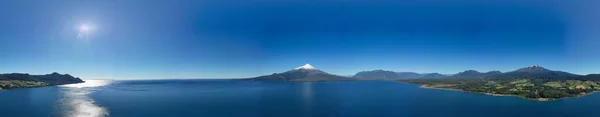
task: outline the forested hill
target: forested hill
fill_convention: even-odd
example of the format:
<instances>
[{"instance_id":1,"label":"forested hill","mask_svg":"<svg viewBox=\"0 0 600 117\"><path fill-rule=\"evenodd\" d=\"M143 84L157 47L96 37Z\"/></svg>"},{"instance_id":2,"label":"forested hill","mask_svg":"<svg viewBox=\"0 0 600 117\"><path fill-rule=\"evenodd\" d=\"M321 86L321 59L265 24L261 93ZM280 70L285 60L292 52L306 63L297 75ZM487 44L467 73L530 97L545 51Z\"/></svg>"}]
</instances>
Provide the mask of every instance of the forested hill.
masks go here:
<instances>
[{"instance_id":1,"label":"forested hill","mask_svg":"<svg viewBox=\"0 0 600 117\"><path fill-rule=\"evenodd\" d=\"M38 87L45 86L60 85L64 84L83 83L84 81L79 78L71 76L72 75L66 74L60 74L55 72L55 73L43 75L33 75L22 73L16 73L0 74L0 90L6 89L21 88Z\"/></svg>"}]
</instances>

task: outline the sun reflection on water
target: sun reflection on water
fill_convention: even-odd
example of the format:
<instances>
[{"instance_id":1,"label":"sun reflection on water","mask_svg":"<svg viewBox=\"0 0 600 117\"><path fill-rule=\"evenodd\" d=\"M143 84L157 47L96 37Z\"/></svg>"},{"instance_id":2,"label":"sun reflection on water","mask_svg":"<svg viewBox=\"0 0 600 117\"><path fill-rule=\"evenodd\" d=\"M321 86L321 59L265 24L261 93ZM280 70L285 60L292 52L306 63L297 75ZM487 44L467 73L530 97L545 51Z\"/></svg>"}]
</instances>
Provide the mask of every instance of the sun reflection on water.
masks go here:
<instances>
[{"instance_id":1,"label":"sun reflection on water","mask_svg":"<svg viewBox=\"0 0 600 117\"><path fill-rule=\"evenodd\" d=\"M114 81L108 80L86 80L85 83L71 84L65 85L61 85L61 87L71 87L76 88L93 87L99 87L108 85L112 83Z\"/></svg>"},{"instance_id":2,"label":"sun reflection on water","mask_svg":"<svg viewBox=\"0 0 600 117\"><path fill-rule=\"evenodd\" d=\"M85 83L63 85L59 86L64 89L64 97L60 100L61 108L60 108L63 112L64 116L73 117L104 117L109 115L108 111L104 108L97 105L93 99L89 97L89 94L95 92L99 86L100 87L108 85L113 82L109 80L86 80Z\"/></svg>"}]
</instances>

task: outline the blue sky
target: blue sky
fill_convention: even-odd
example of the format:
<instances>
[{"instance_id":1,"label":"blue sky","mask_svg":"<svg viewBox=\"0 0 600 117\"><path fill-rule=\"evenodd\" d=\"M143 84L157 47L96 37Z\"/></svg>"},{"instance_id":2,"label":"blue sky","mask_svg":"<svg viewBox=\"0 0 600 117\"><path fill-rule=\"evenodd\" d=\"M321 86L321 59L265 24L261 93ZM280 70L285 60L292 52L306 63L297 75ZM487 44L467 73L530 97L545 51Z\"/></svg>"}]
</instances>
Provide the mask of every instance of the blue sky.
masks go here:
<instances>
[{"instance_id":1,"label":"blue sky","mask_svg":"<svg viewBox=\"0 0 600 117\"><path fill-rule=\"evenodd\" d=\"M550 69L566 71L579 74L600 73L600 22L600 9L596 7L600 2L589 0L405 0L394 1L374 0L332 0L312 1L290 0L192 0L186 1L168 0L129 0L125 1L95 0L2 0L0 4L0 73L21 72L35 74L44 74L53 72L68 73L86 79L144 79L177 78L243 78L285 71L309 63L321 70L340 75L351 75L359 71L379 69L399 71L454 73L470 69L482 71L498 70L509 71L532 64L539 64ZM88 31L82 32L82 27L89 27Z\"/></svg>"}]
</instances>

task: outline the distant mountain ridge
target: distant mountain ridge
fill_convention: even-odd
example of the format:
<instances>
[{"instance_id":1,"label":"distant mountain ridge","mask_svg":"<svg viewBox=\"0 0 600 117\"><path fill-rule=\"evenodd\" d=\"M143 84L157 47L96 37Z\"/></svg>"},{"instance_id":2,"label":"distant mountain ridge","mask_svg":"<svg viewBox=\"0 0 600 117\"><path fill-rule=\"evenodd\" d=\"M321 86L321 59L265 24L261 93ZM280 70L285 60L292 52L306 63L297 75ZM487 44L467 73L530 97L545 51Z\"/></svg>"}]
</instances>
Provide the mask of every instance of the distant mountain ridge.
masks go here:
<instances>
[{"instance_id":1,"label":"distant mountain ridge","mask_svg":"<svg viewBox=\"0 0 600 117\"><path fill-rule=\"evenodd\" d=\"M421 77L424 78L444 78L449 76L447 75L442 74L438 73L427 73L429 74L425 74Z\"/></svg>"},{"instance_id":2,"label":"distant mountain ridge","mask_svg":"<svg viewBox=\"0 0 600 117\"><path fill-rule=\"evenodd\" d=\"M363 71L359 72L351 77L355 78L400 78L401 76L397 73L392 71L380 70L374 70L372 71Z\"/></svg>"},{"instance_id":3,"label":"distant mountain ridge","mask_svg":"<svg viewBox=\"0 0 600 117\"><path fill-rule=\"evenodd\" d=\"M359 72L352 77L355 78L381 78L388 79L386 78L395 79L402 79L421 78L443 78L448 76L446 75L445 75L437 73L425 73L407 72L398 72L383 70L374 70L370 71L363 71Z\"/></svg>"},{"instance_id":4,"label":"distant mountain ridge","mask_svg":"<svg viewBox=\"0 0 600 117\"><path fill-rule=\"evenodd\" d=\"M499 71L491 71L483 73L475 70L466 70L468 71L460 72L450 77L453 78L483 78L496 75L501 74L503 73Z\"/></svg>"}]
</instances>

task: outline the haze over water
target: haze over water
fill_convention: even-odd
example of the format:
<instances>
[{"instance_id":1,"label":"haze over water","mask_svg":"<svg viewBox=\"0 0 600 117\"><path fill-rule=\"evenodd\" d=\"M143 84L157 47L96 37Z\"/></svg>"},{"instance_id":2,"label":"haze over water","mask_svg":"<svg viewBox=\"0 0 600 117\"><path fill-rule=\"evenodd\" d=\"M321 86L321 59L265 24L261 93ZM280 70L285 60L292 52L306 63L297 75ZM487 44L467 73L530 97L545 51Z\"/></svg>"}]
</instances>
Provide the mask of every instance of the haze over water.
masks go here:
<instances>
[{"instance_id":1,"label":"haze over water","mask_svg":"<svg viewBox=\"0 0 600 117\"><path fill-rule=\"evenodd\" d=\"M140 80L138 81L89 81L85 84L8 90L0 93L0 112L3 116L52 117L101 117L105 116L118 117L132 117L137 116L146 117L183 116L236 117L242 116L249 117L329 117L333 116L348 117L363 117L368 116L391 117L462 117L466 116L475 117L529 117L533 116L556 117L574 116L581 117L595 117L600 116L600 112L596 111L595 107L600 106L600 95L594 94L578 98L544 102L532 101L515 97L495 97L486 95L463 92L420 88L416 85L390 81L325 82L308 83L296 82L259 82L232 80Z\"/></svg>"}]
</instances>

